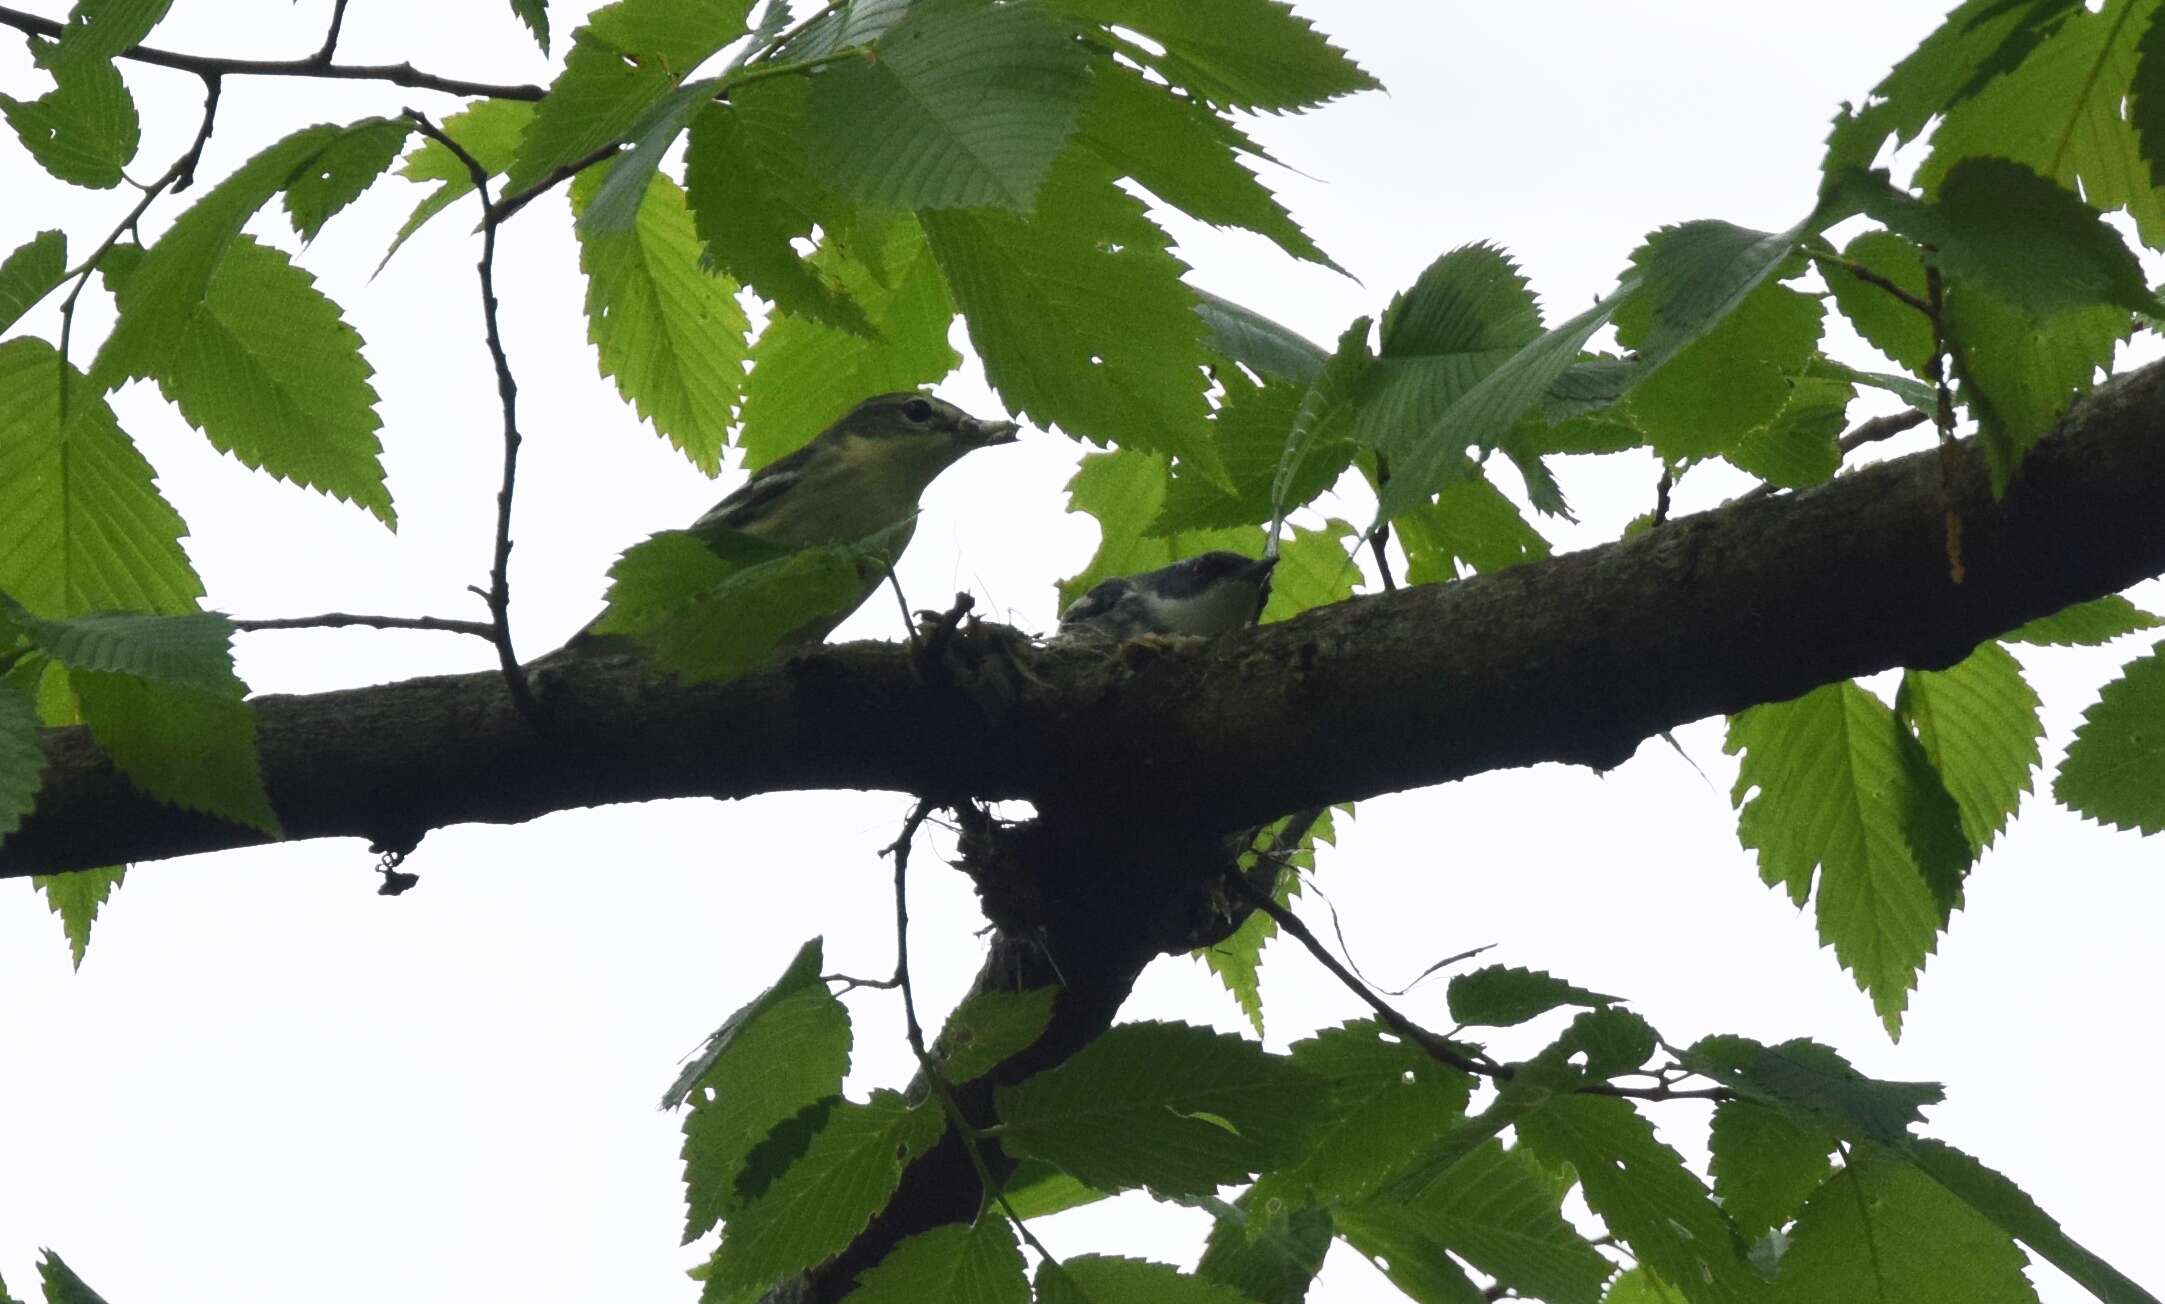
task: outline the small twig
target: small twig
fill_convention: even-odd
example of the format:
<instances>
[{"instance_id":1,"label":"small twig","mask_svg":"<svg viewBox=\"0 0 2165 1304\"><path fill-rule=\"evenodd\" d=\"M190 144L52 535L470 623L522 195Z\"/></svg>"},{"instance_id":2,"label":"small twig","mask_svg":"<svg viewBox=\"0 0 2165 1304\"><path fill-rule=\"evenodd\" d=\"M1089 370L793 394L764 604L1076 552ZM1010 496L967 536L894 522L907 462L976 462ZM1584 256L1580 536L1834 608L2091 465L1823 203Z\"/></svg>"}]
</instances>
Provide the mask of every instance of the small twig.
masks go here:
<instances>
[{"instance_id":1,"label":"small twig","mask_svg":"<svg viewBox=\"0 0 2165 1304\"><path fill-rule=\"evenodd\" d=\"M1875 286L1910 308L1934 319L1937 315L1932 304L1918 297L1884 276L1858 263L1827 252L1806 250L1807 254L1817 261L1830 264L1866 283Z\"/></svg>"},{"instance_id":2,"label":"small twig","mask_svg":"<svg viewBox=\"0 0 2165 1304\"><path fill-rule=\"evenodd\" d=\"M122 52L118 57L142 63L175 69L206 78L227 75L386 81L400 86L456 95L539 101L546 89L535 84L505 85L442 77L417 70L409 62L392 65L343 65L319 61L320 51L306 58L287 60L248 60L198 56L139 45ZM0 25L58 40L66 28L63 23L0 5Z\"/></svg>"},{"instance_id":3,"label":"small twig","mask_svg":"<svg viewBox=\"0 0 2165 1304\"><path fill-rule=\"evenodd\" d=\"M556 186L574 177L587 168L616 156L624 148L618 144L610 144L599 148L577 160L559 167L547 176L523 189L500 198L495 205L493 221L499 224L506 221L534 200Z\"/></svg>"},{"instance_id":4,"label":"small twig","mask_svg":"<svg viewBox=\"0 0 2165 1304\"><path fill-rule=\"evenodd\" d=\"M1933 351L1927 365L1927 376L1935 388L1934 420L1939 442L1939 485L1945 523L1945 548L1951 581L1958 585L1964 581L1965 569L1962 558L1962 521L1954 506L1954 419L1952 398L1947 376L1949 345L1945 329L1943 280L1937 262L1927 260L1926 273L1933 337Z\"/></svg>"},{"instance_id":5,"label":"small twig","mask_svg":"<svg viewBox=\"0 0 2165 1304\"><path fill-rule=\"evenodd\" d=\"M415 123L418 131L441 144L466 166L483 212L481 254L478 271L486 343L493 363L503 418L503 468L497 499L497 518L490 586L487 595L500 664L515 707L530 719L538 713L525 673L515 654L509 621L510 597L508 562L512 548L511 521L520 439L516 411L517 388L499 330L493 268L498 215L489 194L487 170L472 154L419 111L407 108L403 115Z\"/></svg>"},{"instance_id":6,"label":"small twig","mask_svg":"<svg viewBox=\"0 0 2165 1304\"><path fill-rule=\"evenodd\" d=\"M1395 593L1397 586L1386 551L1390 536L1389 521L1379 521L1368 536L1369 547L1378 568L1383 591ZM1376 456L1376 486L1379 499L1390 482L1389 462L1380 452Z\"/></svg>"},{"instance_id":7,"label":"small twig","mask_svg":"<svg viewBox=\"0 0 2165 1304\"><path fill-rule=\"evenodd\" d=\"M1845 460L1849 454L1868 444L1885 440L1913 428L1929 419L1929 414L1917 409L1911 409L1900 413L1883 415L1865 420L1837 441L1838 461ZM1764 483L1737 497L1734 501L1753 501L1772 495L1779 487L1769 483Z\"/></svg>"},{"instance_id":8,"label":"small twig","mask_svg":"<svg viewBox=\"0 0 2165 1304\"><path fill-rule=\"evenodd\" d=\"M1651 517L1651 525L1658 526L1666 522L1671 508L1671 496L1675 480L1674 467L1664 459L1656 488L1656 504Z\"/></svg>"},{"instance_id":9,"label":"small twig","mask_svg":"<svg viewBox=\"0 0 2165 1304\"><path fill-rule=\"evenodd\" d=\"M963 617L974 609L975 599L968 593L957 593L954 604L944 613L940 613L930 632L925 635L921 644L916 642L913 631L914 656L920 673L928 682L936 682L935 676L944 674L945 658Z\"/></svg>"},{"instance_id":10,"label":"small twig","mask_svg":"<svg viewBox=\"0 0 2165 1304\"><path fill-rule=\"evenodd\" d=\"M1282 930L1297 938L1333 975L1371 1007L1392 1031L1410 1040L1436 1060L1467 1074L1491 1078L1504 1078L1510 1076L1505 1068L1468 1056L1405 1017L1347 969L1297 916L1272 900L1268 894L1258 891L1235 871L1225 876L1233 891L1275 921Z\"/></svg>"},{"instance_id":11,"label":"small twig","mask_svg":"<svg viewBox=\"0 0 2165 1304\"><path fill-rule=\"evenodd\" d=\"M997 1202L1021 1238L1047 1261L1058 1262L1018 1214L992 1174L981 1151L982 1133L964 1114L952 1088L927 1049L915 1009L914 994L908 970L908 919L906 885L911 842L934 808L932 799L920 799L905 820L900 835L883 853L894 860L894 904L896 935L896 968L892 984L902 992L907 1038L911 1049L974 1166L984 1197Z\"/></svg>"},{"instance_id":12,"label":"small twig","mask_svg":"<svg viewBox=\"0 0 2165 1304\"><path fill-rule=\"evenodd\" d=\"M430 617L404 617L327 613L315 616L231 621L232 628L241 632L319 628L365 627L369 628L421 630L458 633L495 641L494 625L482 622Z\"/></svg>"},{"instance_id":13,"label":"small twig","mask_svg":"<svg viewBox=\"0 0 2165 1304\"><path fill-rule=\"evenodd\" d=\"M158 178L143 188L141 198L71 275L74 281L61 306L59 397L60 418L67 419L68 361L75 309L91 275L124 234L139 232L139 222L159 195L169 190L177 194L193 183L195 171L213 130L221 93L221 80L216 74L204 74L205 103L198 130L189 148Z\"/></svg>"},{"instance_id":14,"label":"small twig","mask_svg":"<svg viewBox=\"0 0 2165 1304\"><path fill-rule=\"evenodd\" d=\"M821 982L829 984L839 984L839 989L834 994L839 996L861 988L891 990L899 986L899 979L892 977L885 979L869 979L843 974L825 974L820 977Z\"/></svg>"},{"instance_id":15,"label":"small twig","mask_svg":"<svg viewBox=\"0 0 2165 1304\"><path fill-rule=\"evenodd\" d=\"M324 42L311 61L321 67L326 67L331 64L338 42L348 3L348 0L334 0L332 16Z\"/></svg>"},{"instance_id":16,"label":"small twig","mask_svg":"<svg viewBox=\"0 0 2165 1304\"><path fill-rule=\"evenodd\" d=\"M887 564L883 566L885 580L896 598L903 620L907 638L914 654L920 650L915 618L911 611L892 564Z\"/></svg>"},{"instance_id":17,"label":"small twig","mask_svg":"<svg viewBox=\"0 0 2165 1304\"><path fill-rule=\"evenodd\" d=\"M1735 1098L1735 1092L1720 1086L1697 1089L1678 1089L1665 1083L1651 1087L1630 1087L1604 1082L1585 1085L1576 1089L1579 1094L1589 1094L1655 1101L1683 1099L1701 1099L1724 1101Z\"/></svg>"}]
</instances>

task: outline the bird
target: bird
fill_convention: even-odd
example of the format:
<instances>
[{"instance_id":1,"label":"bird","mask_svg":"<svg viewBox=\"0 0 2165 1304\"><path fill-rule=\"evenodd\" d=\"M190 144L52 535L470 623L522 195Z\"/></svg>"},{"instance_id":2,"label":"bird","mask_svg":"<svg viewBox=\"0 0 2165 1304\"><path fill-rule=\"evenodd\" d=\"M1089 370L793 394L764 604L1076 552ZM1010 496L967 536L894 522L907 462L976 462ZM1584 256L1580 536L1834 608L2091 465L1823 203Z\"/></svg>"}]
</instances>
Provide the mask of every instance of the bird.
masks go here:
<instances>
[{"instance_id":1,"label":"bird","mask_svg":"<svg viewBox=\"0 0 2165 1304\"><path fill-rule=\"evenodd\" d=\"M734 532L789 549L859 543L879 536L885 567L870 568L861 592L843 607L792 632L785 645L819 643L877 588L912 536L920 494L947 468L976 449L1015 442L1021 429L1015 422L983 420L928 392L902 391L867 397L799 449L755 471L748 480L693 522L687 532L719 540ZM624 635L594 633L599 616L560 647L536 660L536 665L634 650L635 644Z\"/></svg>"},{"instance_id":2,"label":"bird","mask_svg":"<svg viewBox=\"0 0 2165 1304\"><path fill-rule=\"evenodd\" d=\"M1213 637L1255 623L1268 599L1276 556L1252 559L1232 551L1209 551L1148 572L1107 579L1095 585L1062 614L1054 642L1098 639L1124 643L1147 636Z\"/></svg>"}]
</instances>

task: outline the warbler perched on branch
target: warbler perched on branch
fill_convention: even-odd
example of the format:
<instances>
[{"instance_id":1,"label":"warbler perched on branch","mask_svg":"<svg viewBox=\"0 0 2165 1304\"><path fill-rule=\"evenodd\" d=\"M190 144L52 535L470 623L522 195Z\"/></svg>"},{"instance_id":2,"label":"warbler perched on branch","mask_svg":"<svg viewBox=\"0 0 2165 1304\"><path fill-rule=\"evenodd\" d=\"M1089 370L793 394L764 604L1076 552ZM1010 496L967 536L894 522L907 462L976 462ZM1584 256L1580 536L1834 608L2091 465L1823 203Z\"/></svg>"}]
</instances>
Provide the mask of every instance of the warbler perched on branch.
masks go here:
<instances>
[{"instance_id":1,"label":"warbler perched on branch","mask_svg":"<svg viewBox=\"0 0 2165 1304\"><path fill-rule=\"evenodd\" d=\"M913 534L919 496L940 473L977 448L1014 442L1020 429L1014 422L982 420L931 394L904 391L866 398L798 450L765 466L688 527L689 534L732 532L789 550L878 541L876 564L867 566L864 587L854 600L792 632L785 644L818 643L881 584ZM623 635L594 633L594 622L535 664L633 650L634 643Z\"/></svg>"},{"instance_id":2,"label":"warbler perched on branch","mask_svg":"<svg viewBox=\"0 0 2165 1304\"><path fill-rule=\"evenodd\" d=\"M1092 638L1123 642L1146 636L1180 635L1212 637L1255 623L1268 599L1275 557L1252 559L1230 551L1210 551L1142 574L1108 579L1095 585L1065 611L1055 638L1065 640Z\"/></svg>"}]
</instances>

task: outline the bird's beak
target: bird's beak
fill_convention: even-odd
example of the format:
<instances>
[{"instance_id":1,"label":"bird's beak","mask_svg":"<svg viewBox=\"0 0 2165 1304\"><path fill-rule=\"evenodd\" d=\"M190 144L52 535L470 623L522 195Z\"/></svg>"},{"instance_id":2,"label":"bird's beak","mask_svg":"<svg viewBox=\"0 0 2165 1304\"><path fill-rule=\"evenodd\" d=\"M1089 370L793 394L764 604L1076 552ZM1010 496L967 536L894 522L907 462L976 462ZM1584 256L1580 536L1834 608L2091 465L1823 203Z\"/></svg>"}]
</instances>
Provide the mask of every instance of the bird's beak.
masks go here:
<instances>
[{"instance_id":1,"label":"bird's beak","mask_svg":"<svg viewBox=\"0 0 2165 1304\"><path fill-rule=\"evenodd\" d=\"M972 417L964 417L960 424L961 433L976 446L982 447L1015 442L1020 428L1016 423L1008 421L987 421Z\"/></svg>"}]
</instances>

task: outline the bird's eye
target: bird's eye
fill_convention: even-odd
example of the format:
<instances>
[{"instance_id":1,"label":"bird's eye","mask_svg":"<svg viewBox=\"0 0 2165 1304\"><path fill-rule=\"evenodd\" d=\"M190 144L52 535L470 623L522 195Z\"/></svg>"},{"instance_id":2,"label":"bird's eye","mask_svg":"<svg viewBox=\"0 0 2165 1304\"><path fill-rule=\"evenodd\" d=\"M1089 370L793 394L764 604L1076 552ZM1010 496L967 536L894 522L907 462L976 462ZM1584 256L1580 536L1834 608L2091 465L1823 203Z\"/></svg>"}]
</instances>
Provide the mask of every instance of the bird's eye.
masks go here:
<instances>
[{"instance_id":1,"label":"bird's eye","mask_svg":"<svg viewBox=\"0 0 2165 1304\"><path fill-rule=\"evenodd\" d=\"M932 405L925 399L918 398L907 401L902 408L903 415L910 421L923 423L930 420L933 413Z\"/></svg>"}]
</instances>

